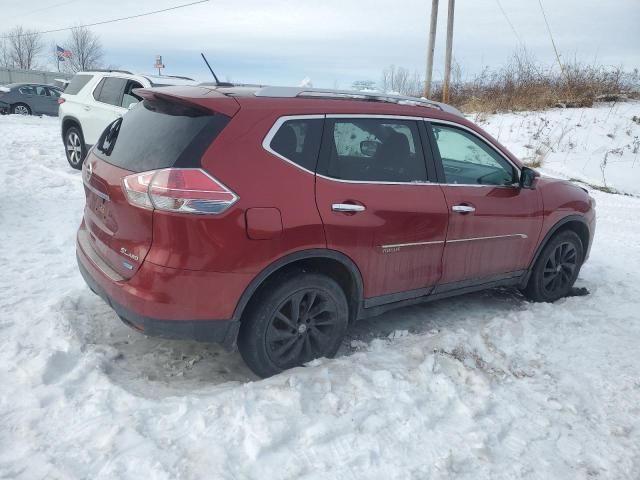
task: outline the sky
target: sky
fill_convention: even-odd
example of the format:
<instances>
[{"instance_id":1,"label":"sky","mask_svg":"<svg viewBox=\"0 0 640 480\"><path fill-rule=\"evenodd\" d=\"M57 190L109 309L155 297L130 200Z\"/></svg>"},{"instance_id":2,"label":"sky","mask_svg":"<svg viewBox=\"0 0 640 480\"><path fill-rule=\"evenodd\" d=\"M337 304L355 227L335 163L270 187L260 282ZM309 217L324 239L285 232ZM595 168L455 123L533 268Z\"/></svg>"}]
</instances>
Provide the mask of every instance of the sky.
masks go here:
<instances>
[{"instance_id":1,"label":"sky","mask_svg":"<svg viewBox=\"0 0 640 480\"><path fill-rule=\"evenodd\" d=\"M204 51L220 79L246 83L297 85L306 77L317 87L349 88L355 80L380 81L382 70L389 65L401 66L424 76L431 0L320 0L210 0L205 3L135 19L92 27L103 43L106 64L140 73L152 73L155 56L161 53L165 65L164 74L187 75L200 80L210 80L210 75L199 55ZM551 65L556 60L538 0L457 0L455 12L453 54L464 75L471 76L486 67L497 68L506 63L513 52L523 46L541 63ZM640 68L640 0L616 0L612 2L588 0L541 0L562 59L601 65L622 66L626 69ZM32 0L26 1L0 0L1 32L19 24L31 29L46 30L101 21L179 5L195 0ZM448 0L440 0L434 68L434 80L442 79ZM47 46L56 43L64 47L68 31L44 35Z\"/></svg>"}]
</instances>

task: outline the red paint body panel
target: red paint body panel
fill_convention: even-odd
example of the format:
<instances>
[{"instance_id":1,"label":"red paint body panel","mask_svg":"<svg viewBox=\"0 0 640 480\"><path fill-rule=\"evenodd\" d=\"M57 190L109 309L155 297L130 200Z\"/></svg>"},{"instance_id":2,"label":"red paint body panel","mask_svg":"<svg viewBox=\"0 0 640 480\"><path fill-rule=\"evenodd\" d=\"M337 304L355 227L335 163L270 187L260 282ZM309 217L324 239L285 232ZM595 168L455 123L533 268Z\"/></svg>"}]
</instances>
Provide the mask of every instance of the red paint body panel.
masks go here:
<instances>
[{"instance_id":1,"label":"red paint body panel","mask_svg":"<svg viewBox=\"0 0 640 480\"><path fill-rule=\"evenodd\" d=\"M247 234L250 239L257 240L269 240L279 237L283 231L281 214L279 210L275 208L251 208L246 211L246 216Z\"/></svg>"},{"instance_id":2,"label":"red paint body panel","mask_svg":"<svg viewBox=\"0 0 640 480\"><path fill-rule=\"evenodd\" d=\"M435 184L362 184L341 182L318 177L316 186L318 207L324 223L328 247L345 253L358 265L363 276L365 298L432 286L440 279L442 254L445 240L448 217L447 207L440 187ZM347 213L331 211L333 203L356 203L364 206L367 210L357 213ZM382 246L424 242L434 242L433 244L409 246L397 250L392 247L386 248Z\"/></svg>"},{"instance_id":3,"label":"red paint body panel","mask_svg":"<svg viewBox=\"0 0 640 480\"><path fill-rule=\"evenodd\" d=\"M535 253L542 225L542 204L538 190L530 190L513 187L459 186L442 186L450 212L453 205L468 205L477 209L472 213L461 213L451 212L444 259L444 272L441 282L446 283L484 277L526 269Z\"/></svg>"}]
</instances>

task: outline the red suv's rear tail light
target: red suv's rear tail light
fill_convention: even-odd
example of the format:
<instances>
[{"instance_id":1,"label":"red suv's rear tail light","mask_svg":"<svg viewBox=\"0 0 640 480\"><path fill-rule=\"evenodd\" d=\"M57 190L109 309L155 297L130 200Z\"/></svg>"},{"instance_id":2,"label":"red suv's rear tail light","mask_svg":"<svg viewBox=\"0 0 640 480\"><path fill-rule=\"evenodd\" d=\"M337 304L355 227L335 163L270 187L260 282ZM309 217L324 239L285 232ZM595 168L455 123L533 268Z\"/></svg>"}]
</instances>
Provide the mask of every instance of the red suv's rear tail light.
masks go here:
<instances>
[{"instance_id":1,"label":"red suv's rear tail light","mask_svg":"<svg viewBox=\"0 0 640 480\"><path fill-rule=\"evenodd\" d=\"M182 213L207 214L219 214L226 210L238 200L238 196L220 182L201 169L185 169L171 168L166 169L130 175L123 180L123 187L130 204L144 208L154 208L159 210Z\"/></svg>"}]
</instances>

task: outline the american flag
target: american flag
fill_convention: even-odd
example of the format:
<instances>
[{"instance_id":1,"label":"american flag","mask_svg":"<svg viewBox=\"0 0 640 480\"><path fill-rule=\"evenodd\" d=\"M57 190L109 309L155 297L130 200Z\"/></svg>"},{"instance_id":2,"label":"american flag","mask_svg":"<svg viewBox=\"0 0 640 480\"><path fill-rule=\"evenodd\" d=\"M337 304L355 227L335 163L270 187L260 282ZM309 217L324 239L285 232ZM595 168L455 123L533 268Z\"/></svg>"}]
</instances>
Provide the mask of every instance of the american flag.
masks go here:
<instances>
[{"instance_id":1,"label":"american flag","mask_svg":"<svg viewBox=\"0 0 640 480\"><path fill-rule=\"evenodd\" d=\"M70 51L63 48L57 45L56 47L56 51L58 59L58 61L65 61L65 58L70 58L72 54L71 53Z\"/></svg>"}]
</instances>

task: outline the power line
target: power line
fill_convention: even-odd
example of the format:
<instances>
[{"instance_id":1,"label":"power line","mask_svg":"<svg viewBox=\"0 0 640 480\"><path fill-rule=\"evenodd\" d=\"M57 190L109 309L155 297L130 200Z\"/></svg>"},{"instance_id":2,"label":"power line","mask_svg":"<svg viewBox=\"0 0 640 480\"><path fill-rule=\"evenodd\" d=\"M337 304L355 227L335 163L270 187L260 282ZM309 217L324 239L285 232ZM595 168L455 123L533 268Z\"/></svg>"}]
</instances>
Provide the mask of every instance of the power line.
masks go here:
<instances>
[{"instance_id":1,"label":"power line","mask_svg":"<svg viewBox=\"0 0 640 480\"><path fill-rule=\"evenodd\" d=\"M169 11L178 9L194 5L208 2L210 0L199 0L193 2L163 9L143 13L129 16L123 17L97 22L82 25L78 25L44 31L24 33L20 35L2 35L0 38L12 38L18 36L23 36L35 34L45 34L59 32L69 30L76 28L90 27L127 20L146 16Z\"/></svg>"},{"instance_id":2,"label":"power line","mask_svg":"<svg viewBox=\"0 0 640 480\"><path fill-rule=\"evenodd\" d=\"M510 27L517 39L519 43L523 45L524 43L516 30L514 26L507 15L500 2L500 0L496 0L497 3L499 8Z\"/></svg>"},{"instance_id":3,"label":"power line","mask_svg":"<svg viewBox=\"0 0 640 480\"><path fill-rule=\"evenodd\" d=\"M79 1L77 0L70 0L68 1L62 2L46 7L36 9L16 15L14 16L12 20L8 21L3 21L4 25L12 22L17 18L36 13L62 6Z\"/></svg>"},{"instance_id":4,"label":"power line","mask_svg":"<svg viewBox=\"0 0 640 480\"><path fill-rule=\"evenodd\" d=\"M560 58L560 55L553 37L543 6L541 0L538 0L539 5L542 13L547 30L554 50L558 63L563 74L564 74L564 70L563 65Z\"/></svg>"}]
</instances>

